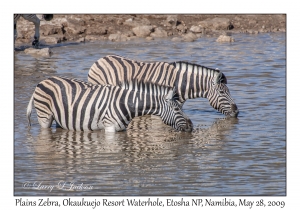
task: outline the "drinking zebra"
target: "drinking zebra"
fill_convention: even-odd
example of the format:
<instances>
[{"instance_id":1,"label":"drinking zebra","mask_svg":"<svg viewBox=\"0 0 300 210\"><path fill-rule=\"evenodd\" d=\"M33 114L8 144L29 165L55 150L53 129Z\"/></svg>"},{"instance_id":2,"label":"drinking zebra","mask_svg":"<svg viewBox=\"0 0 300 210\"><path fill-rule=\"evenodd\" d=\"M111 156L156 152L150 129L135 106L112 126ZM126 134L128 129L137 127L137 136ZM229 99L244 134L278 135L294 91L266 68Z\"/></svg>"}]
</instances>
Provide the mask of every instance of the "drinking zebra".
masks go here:
<instances>
[{"instance_id":1,"label":"drinking zebra","mask_svg":"<svg viewBox=\"0 0 300 210\"><path fill-rule=\"evenodd\" d=\"M74 79L59 77L55 76L42 81L38 84L29 102L27 109L27 116L30 127L30 118L33 102L36 109L39 123L44 128L49 128L54 120L58 123L61 128L72 130L94 130L105 129L106 132L112 132L124 130L133 118L137 116L150 115L159 115L164 123L171 126L175 129L181 131L192 131L192 121L184 114L179 105L175 100L176 95L172 88L150 84L143 85L143 91L133 90L129 90L121 87L108 85L95 85Z\"/></svg>"},{"instance_id":2,"label":"drinking zebra","mask_svg":"<svg viewBox=\"0 0 300 210\"><path fill-rule=\"evenodd\" d=\"M164 85L174 87L178 94L181 107L186 100L199 97L207 98L209 101L211 106L222 113L227 116L236 117L238 116L239 111L230 94L228 87L226 86L227 80L225 76L221 71L209 68L199 65L181 61L172 63L160 62L147 63L135 61L116 55L108 55L95 62L91 67L88 74L88 82L95 84L105 84L120 85L127 81L136 80L146 82L151 82L160 85Z\"/></svg>"},{"instance_id":3,"label":"drinking zebra","mask_svg":"<svg viewBox=\"0 0 300 210\"><path fill-rule=\"evenodd\" d=\"M35 31L34 40L32 43L32 44L34 47L38 47L39 45L39 41L40 35L39 31L40 23L40 19L34 14L14 14L14 41L16 40L17 36L17 23L18 19L22 16L25 19L29 21L34 23L35 27ZM42 19L48 21L52 20L53 19L53 15L51 14L44 14L43 16L42 14Z\"/></svg>"}]
</instances>

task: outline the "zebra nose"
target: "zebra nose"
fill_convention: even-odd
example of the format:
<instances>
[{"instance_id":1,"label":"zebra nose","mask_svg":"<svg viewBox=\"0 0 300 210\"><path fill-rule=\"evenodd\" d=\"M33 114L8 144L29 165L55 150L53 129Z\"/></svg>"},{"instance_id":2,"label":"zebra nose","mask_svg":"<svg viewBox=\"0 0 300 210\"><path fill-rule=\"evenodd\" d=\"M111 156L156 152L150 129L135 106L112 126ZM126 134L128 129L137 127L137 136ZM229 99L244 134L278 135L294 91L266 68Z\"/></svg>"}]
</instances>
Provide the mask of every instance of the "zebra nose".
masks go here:
<instances>
[{"instance_id":1,"label":"zebra nose","mask_svg":"<svg viewBox=\"0 0 300 210\"><path fill-rule=\"evenodd\" d=\"M192 132L193 128L193 124L191 120L189 119L187 119L186 122L185 132Z\"/></svg>"},{"instance_id":2,"label":"zebra nose","mask_svg":"<svg viewBox=\"0 0 300 210\"><path fill-rule=\"evenodd\" d=\"M237 109L237 108L236 104L231 104L231 109L232 111L236 111Z\"/></svg>"},{"instance_id":3,"label":"zebra nose","mask_svg":"<svg viewBox=\"0 0 300 210\"><path fill-rule=\"evenodd\" d=\"M239 111L236 105L237 104L231 104L231 109L232 113L231 111L231 117L237 117L239 113Z\"/></svg>"}]
</instances>

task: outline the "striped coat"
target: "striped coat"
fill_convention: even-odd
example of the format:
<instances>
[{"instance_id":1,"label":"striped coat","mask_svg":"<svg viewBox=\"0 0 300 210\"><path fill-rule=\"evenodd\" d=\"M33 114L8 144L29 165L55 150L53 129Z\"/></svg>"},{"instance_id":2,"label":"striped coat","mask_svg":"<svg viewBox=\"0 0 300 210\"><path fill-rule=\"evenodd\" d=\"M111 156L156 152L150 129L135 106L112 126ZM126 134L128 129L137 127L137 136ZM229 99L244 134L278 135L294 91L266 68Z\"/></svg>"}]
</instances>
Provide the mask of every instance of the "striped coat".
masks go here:
<instances>
[{"instance_id":1,"label":"striped coat","mask_svg":"<svg viewBox=\"0 0 300 210\"><path fill-rule=\"evenodd\" d=\"M230 94L227 84L227 79L223 73L218 70L213 69L198 65L185 62L176 62L172 63L160 62L146 63L128 59L115 55L109 55L99 59L93 64L89 70L88 79L89 82L95 84L106 84L119 85L119 86L128 81L135 80L174 87L179 96L179 103L183 104L186 100L200 97L207 98L212 106L226 116L237 117L239 112L235 103Z\"/></svg>"},{"instance_id":2,"label":"striped coat","mask_svg":"<svg viewBox=\"0 0 300 210\"><path fill-rule=\"evenodd\" d=\"M176 96L171 88L149 84L144 86L144 91L131 90L120 87L108 85L95 85L77 80L60 77L51 77L39 83L35 89L27 108L27 116L30 125L30 118L33 102L36 109L39 123L44 128L49 128L54 120L64 129L75 130L94 130L105 129L105 131L113 132L124 130L133 118L137 116L149 115L153 114L161 117L162 121L166 124L171 126L175 129L181 131L192 131L192 123L189 118L185 115L178 104L174 99Z\"/></svg>"}]
</instances>

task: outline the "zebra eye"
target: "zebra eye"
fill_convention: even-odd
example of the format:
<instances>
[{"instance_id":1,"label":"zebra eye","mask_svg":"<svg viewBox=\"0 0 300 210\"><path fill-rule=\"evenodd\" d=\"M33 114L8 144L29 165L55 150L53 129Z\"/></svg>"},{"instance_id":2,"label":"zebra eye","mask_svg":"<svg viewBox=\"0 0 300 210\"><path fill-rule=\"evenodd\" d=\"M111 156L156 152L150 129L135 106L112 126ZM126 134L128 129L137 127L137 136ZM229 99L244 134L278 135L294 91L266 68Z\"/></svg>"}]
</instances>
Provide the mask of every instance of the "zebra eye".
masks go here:
<instances>
[{"instance_id":1,"label":"zebra eye","mask_svg":"<svg viewBox=\"0 0 300 210\"><path fill-rule=\"evenodd\" d=\"M176 112L181 110L177 107L174 108L174 109Z\"/></svg>"}]
</instances>

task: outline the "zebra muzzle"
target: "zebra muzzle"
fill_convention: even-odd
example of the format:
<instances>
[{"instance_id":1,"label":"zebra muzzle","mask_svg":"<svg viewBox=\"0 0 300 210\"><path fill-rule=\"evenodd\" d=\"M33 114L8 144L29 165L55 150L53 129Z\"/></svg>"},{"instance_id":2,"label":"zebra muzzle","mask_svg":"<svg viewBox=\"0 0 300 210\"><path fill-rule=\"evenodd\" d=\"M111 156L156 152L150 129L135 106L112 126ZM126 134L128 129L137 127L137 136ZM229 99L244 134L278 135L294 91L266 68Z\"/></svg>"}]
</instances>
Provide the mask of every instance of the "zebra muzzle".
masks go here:
<instances>
[{"instance_id":1,"label":"zebra muzzle","mask_svg":"<svg viewBox=\"0 0 300 210\"><path fill-rule=\"evenodd\" d=\"M238 117L239 111L236 105L237 104L231 104L231 108L230 117Z\"/></svg>"},{"instance_id":2,"label":"zebra muzzle","mask_svg":"<svg viewBox=\"0 0 300 210\"><path fill-rule=\"evenodd\" d=\"M186 125L184 129L185 132L192 132L193 128L193 124L191 120L190 119L186 119Z\"/></svg>"}]
</instances>

